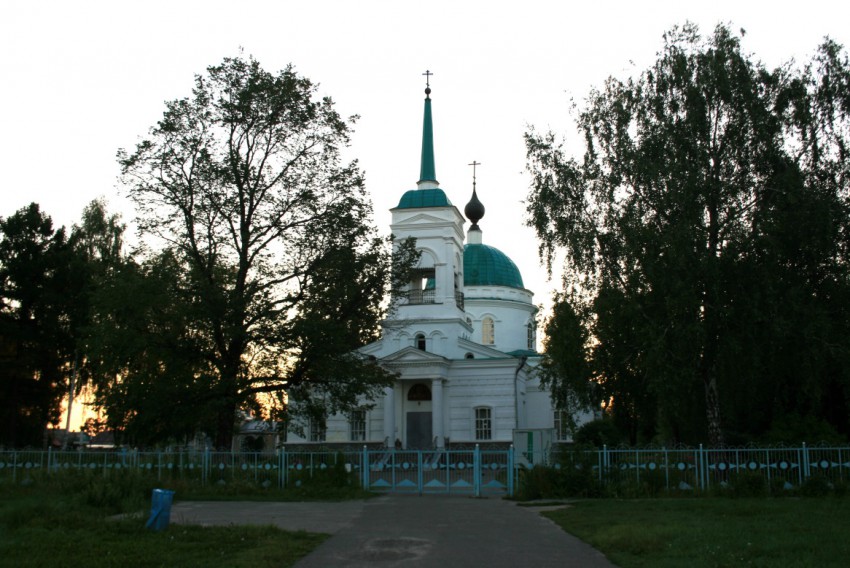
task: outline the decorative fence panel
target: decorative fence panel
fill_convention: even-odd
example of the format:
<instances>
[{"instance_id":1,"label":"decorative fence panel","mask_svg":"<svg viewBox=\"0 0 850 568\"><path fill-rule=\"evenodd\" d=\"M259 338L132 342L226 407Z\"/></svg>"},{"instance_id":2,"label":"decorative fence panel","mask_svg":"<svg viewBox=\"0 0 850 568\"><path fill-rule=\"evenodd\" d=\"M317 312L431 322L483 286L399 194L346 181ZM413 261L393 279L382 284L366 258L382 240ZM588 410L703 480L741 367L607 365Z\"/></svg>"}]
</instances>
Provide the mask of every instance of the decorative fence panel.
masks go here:
<instances>
[{"instance_id":1,"label":"decorative fence panel","mask_svg":"<svg viewBox=\"0 0 850 568\"><path fill-rule=\"evenodd\" d=\"M560 458L549 456L555 467L590 467L602 485L620 482L639 482L649 480L668 489L695 489L704 490L714 487L725 487L742 474L762 476L771 487L790 489L801 486L808 478L821 477L832 483L850 481L850 447L809 447L804 444L800 447L707 449L702 447L682 449L652 448L648 449L612 448L565 454Z\"/></svg>"},{"instance_id":2,"label":"decorative fence panel","mask_svg":"<svg viewBox=\"0 0 850 568\"><path fill-rule=\"evenodd\" d=\"M368 466L363 473L363 488L379 492L402 492L422 494L430 493L479 495L486 494L513 494L512 450L492 450L482 451L476 447L471 450L407 451L364 451L364 461Z\"/></svg>"},{"instance_id":3,"label":"decorative fence panel","mask_svg":"<svg viewBox=\"0 0 850 568\"><path fill-rule=\"evenodd\" d=\"M317 476L343 471L369 491L423 494L513 495L525 466L517 465L513 450L481 450L477 446L472 449L456 450L371 450L365 447L360 451L289 451L282 449L274 453L253 453L194 451L143 452L126 450L68 451L38 450L0 451L0 481L18 482L70 471L85 472L106 477L132 471L161 480L182 480L206 485L240 483L282 488L299 486ZM717 449L617 448L583 451L548 452L531 461L561 467L590 468L601 485L647 482L666 489L703 490L732 484L739 475L762 476L771 487L790 489L799 487L812 477L824 478L831 483L850 483L850 447L802 447Z\"/></svg>"}]
</instances>

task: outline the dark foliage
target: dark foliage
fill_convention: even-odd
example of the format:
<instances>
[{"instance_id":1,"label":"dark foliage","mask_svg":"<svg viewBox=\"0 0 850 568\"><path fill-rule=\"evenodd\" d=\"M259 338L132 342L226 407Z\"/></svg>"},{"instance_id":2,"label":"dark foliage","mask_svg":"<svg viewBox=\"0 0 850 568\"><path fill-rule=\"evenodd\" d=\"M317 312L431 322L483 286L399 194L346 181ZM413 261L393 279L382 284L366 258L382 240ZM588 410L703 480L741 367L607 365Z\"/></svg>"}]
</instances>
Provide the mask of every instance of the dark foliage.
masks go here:
<instances>
[{"instance_id":1,"label":"dark foliage","mask_svg":"<svg viewBox=\"0 0 850 568\"><path fill-rule=\"evenodd\" d=\"M850 241L850 65L842 48L827 39L810 64L800 69L789 64L770 71L741 50L740 38L723 25L706 37L688 25L670 31L655 64L633 79L609 79L601 89L592 91L578 115L578 126L587 147L582 161L567 157L553 135L527 134L529 168L534 178L528 206L529 220L541 240L541 252L551 266L557 252L565 254L564 279L566 290L548 326L550 349L543 369L558 371L549 376L559 400L594 394L633 443L654 441L721 444L760 438L790 416L822 420L845 438L850 434L850 267L847 260ZM561 313L573 313L581 320L565 328ZM597 390L582 384L590 376Z\"/></svg>"}]
</instances>

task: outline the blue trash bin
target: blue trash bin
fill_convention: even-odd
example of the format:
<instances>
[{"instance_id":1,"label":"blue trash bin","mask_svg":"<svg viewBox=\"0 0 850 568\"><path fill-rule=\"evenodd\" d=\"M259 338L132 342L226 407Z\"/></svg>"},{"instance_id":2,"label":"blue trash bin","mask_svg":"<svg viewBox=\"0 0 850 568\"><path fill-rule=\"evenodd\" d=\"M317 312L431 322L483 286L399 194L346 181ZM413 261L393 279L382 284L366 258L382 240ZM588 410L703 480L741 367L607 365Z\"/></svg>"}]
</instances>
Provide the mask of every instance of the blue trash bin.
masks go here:
<instances>
[{"instance_id":1,"label":"blue trash bin","mask_svg":"<svg viewBox=\"0 0 850 568\"><path fill-rule=\"evenodd\" d=\"M156 531L161 531L169 526L171 507L173 499L174 491L159 489L154 489L152 495L152 504L150 517L146 524L146 528L152 529Z\"/></svg>"}]
</instances>

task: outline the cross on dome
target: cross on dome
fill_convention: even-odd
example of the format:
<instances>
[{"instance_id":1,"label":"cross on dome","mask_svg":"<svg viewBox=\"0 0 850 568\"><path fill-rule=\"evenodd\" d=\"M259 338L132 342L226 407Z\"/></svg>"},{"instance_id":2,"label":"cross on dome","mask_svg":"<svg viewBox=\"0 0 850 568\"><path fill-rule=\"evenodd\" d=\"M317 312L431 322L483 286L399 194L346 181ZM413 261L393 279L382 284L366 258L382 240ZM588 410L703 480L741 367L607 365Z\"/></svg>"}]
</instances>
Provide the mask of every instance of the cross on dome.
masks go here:
<instances>
[{"instance_id":1,"label":"cross on dome","mask_svg":"<svg viewBox=\"0 0 850 568\"><path fill-rule=\"evenodd\" d=\"M464 211L465 216L472 222L472 226L470 227L470 231L476 231L480 232L480 228L477 223L484 216L485 208L478 198L476 190L476 167L482 163L475 161L467 165L473 166L473 193L469 203L465 206Z\"/></svg>"}]
</instances>

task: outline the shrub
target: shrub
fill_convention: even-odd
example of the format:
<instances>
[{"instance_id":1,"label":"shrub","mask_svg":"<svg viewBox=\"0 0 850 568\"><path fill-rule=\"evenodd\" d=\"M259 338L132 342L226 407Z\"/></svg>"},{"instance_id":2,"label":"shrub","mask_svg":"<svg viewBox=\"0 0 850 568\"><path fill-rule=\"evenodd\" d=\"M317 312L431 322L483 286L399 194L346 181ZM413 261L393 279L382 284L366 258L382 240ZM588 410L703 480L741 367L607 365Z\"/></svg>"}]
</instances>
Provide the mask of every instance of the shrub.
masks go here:
<instances>
[{"instance_id":1,"label":"shrub","mask_svg":"<svg viewBox=\"0 0 850 568\"><path fill-rule=\"evenodd\" d=\"M593 467L596 461L595 454L587 452L588 447L576 446L571 448L562 448L557 455L558 468L555 474L556 493L564 497L602 497L603 491Z\"/></svg>"},{"instance_id":2,"label":"shrub","mask_svg":"<svg viewBox=\"0 0 850 568\"><path fill-rule=\"evenodd\" d=\"M555 472L553 468L537 465L530 469L524 469L520 471L520 477L518 485L517 497L522 500L535 500L545 498L550 498L559 497L556 491Z\"/></svg>"},{"instance_id":3,"label":"shrub","mask_svg":"<svg viewBox=\"0 0 850 568\"><path fill-rule=\"evenodd\" d=\"M748 497L763 497L767 495L768 488L766 479L761 473L755 472L740 472L731 479L731 486L730 495L737 498Z\"/></svg>"},{"instance_id":4,"label":"shrub","mask_svg":"<svg viewBox=\"0 0 850 568\"><path fill-rule=\"evenodd\" d=\"M581 445L589 445L600 449L603 445L614 446L623 442L625 438L611 419L607 418L602 418L594 420L583 425L577 429L573 438L576 444Z\"/></svg>"},{"instance_id":5,"label":"shrub","mask_svg":"<svg viewBox=\"0 0 850 568\"><path fill-rule=\"evenodd\" d=\"M830 494L833 488L831 483L826 477L820 476L812 476L805 480L800 488L800 495L807 497L822 497Z\"/></svg>"}]
</instances>

